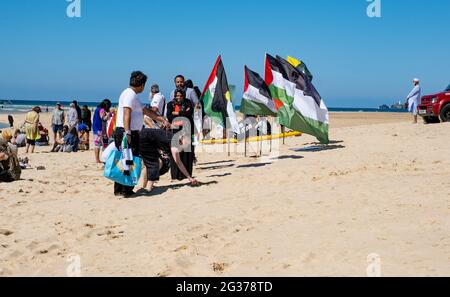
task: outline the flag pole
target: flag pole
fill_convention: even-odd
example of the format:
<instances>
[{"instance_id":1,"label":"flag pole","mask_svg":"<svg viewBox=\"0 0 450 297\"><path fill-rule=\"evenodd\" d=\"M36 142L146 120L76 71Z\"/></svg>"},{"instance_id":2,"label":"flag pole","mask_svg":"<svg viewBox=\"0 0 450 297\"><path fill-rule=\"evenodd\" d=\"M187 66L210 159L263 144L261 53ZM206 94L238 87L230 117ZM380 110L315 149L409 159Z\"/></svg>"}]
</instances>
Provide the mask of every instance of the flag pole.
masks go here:
<instances>
[{"instance_id":1,"label":"flag pole","mask_svg":"<svg viewBox=\"0 0 450 297\"><path fill-rule=\"evenodd\" d=\"M230 136L230 132L228 132L228 140L227 138L228 146L228 157L232 156L231 155L231 149Z\"/></svg>"},{"instance_id":2,"label":"flag pole","mask_svg":"<svg viewBox=\"0 0 450 297\"><path fill-rule=\"evenodd\" d=\"M285 128L282 124L281 128L283 136L283 145L285 145Z\"/></svg>"},{"instance_id":3,"label":"flag pole","mask_svg":"<svg viewBox=\"0 0 450 297\"><path fill-rule=\"evenodd\" d=\"M269 136L270 138L270 153L272 153L272 140L273 136L272 138L273 131L272 130L273 126L273 122L272 120L271 127L271 135Z\"/></svg>"},{"instance_id":4,"label":"flag pole","mask_svg":"<svg viewBox=\"0 0 450 297\"><path fill-rule=\"evenodd\" d=\"M247 124L245 121L244 132L245 133L244 140L244 153L245 155L243 156L247 157Z\"/></svg>"},{"instance_id":5,"label":"flag pole","mask_svg":"<svg viewBox=\"0 0 450 297\"><path fill-rule=\"evenodd\" d=\"M260 130L259 134L260 140L260 157L262 157L262 153L263 143L262 138L263 140L263 129L261 129L262 126L260 125L259 131ZM261 119L258 115L258 121L262 120Z\"/></svg>"}]
</instances>

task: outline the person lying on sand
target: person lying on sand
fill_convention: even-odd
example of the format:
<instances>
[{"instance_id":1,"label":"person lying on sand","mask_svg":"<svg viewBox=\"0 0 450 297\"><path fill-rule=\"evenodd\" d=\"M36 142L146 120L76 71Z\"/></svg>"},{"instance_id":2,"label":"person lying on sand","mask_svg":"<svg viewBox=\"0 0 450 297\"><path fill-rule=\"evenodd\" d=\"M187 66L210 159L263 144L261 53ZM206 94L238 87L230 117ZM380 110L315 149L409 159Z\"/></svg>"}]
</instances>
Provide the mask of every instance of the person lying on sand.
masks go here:
<instances>
[{"instance_id":1,"label":"person lying on sand","mask_svg":"<svg viewBox=\"0 0 450 297\"><path fill-rule=\"evenodd\" d=\"M181 145L172 146L172 140L174 136L172 133L161 129L151 129L145 128L140 133L140 153L145 166L144 175L144 189L148 188L149 192L153 190L154 183L159 180L160 176L168 173L171 167L171 162L175 162L179 169L189 180L192 186L198 186L200 183L189 174L180 157ZM183 138L179 139L180 144L187 143Z\"/></svg>"}]
</instances>

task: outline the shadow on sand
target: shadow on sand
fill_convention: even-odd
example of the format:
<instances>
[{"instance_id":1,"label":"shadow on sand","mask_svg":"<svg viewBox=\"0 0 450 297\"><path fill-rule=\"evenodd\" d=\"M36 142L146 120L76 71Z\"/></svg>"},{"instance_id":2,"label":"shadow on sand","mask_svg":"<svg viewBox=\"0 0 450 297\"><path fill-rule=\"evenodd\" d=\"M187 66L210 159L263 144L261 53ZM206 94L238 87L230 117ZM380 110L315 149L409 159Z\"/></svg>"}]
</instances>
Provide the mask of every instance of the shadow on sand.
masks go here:
<instances>
[{"instance_id":1,"label":"shadow on sand","mask_svg":"<svg viewBox=\"0 0 450 297\"><path fill-rule=\"evenodd\" d=\"M211 178L215 178L224 177L232 175L231 173L225 173L223 174L219 174L208 176L206 177Z\"/></svg>"},{"instance_id":2,"label":"shadow on sand","mask_svg":"<svg viewBox=\"0 0 450 297\"><path fill-rule=\"evenodd\" d=\"M228 163L234 162L234 160L226 160L222 161L209 162L205 163L198 163L197 166L215 165L217 164Z\"/></svg>"},{"instance_id":3,"label":"shadow on sand","mask_svg":"<svg viewBox=\"0 0 450 297\"><path fill-rule=\"evenodd\" d=\"M312 146L311 146L303 148L297 148L291 149L292 151L299 152L318 152L331 150L342 149L346 148L345 146L341 145L314 145Z\"/></svg>"},{"instance_id":4,"label":"shadow on sand","mask_svg":"<svg viewBox=\"0 0 450 297\"><path fill-rule=\"evenodd\" d=\"M258 168L262 167L273 164L271 163L255 163L253 164L248 164L237 166L237 168Z\"/></svg>"},{"instance_id":5,"label":"shadow on sand","mask_svg":"<svg viewBox=\"0 0 450 297\"><path fill-rule=\"evenodd\" d=\"M272 158L272 160L282 160L291 159L296 160L305 158L303 156L293 155L284 155L282 156Z\"/></svg>"},{"instance_id":6,"label":"shadow on sand","mask_svg":"<svg viewBox=\"0 0 450 297\"><path fill-rule=\"evenodd\" d=\"M136 195L130 199L140 199L138 198L157 196L161 195L165 193L169 190L176 190L180 189L184 187L191 187L190 183L185 183L183 184L169 185L167 186L155 187L152 192L148 192L147 190L142 189L136 192ZM218 183L217 181L212 181L208 182L200 183L200 185L195 187L196 188L207 186L215 184L219 184Z\"/></svg>"},{"instance_id":7,"label":"shadow on sand","mask_svg":"<svg viewBox=\"0 0 450 297\"><path fill-rule=\"evenodd\" d=\"M228 168L233 167L235 166L234 162L233 164L221 165L215 166L199 167L195 169L197 170L216 170Z\"/></svg>"},{"instance_id":8,"label":"shadow on sand","mask_svg":"<svg viewBox=\"0 0 450 297\"><path fill-rule=\"evenodd\" d=\"M344 141L340 140L332 140L327 144L330 145L334 145L344 143ZM314 145L323 145L322 143L318 142L314 142L310 143L306 143L302 145L308 146L309 144L309 146Z\"/></svg>"}]
</instances>

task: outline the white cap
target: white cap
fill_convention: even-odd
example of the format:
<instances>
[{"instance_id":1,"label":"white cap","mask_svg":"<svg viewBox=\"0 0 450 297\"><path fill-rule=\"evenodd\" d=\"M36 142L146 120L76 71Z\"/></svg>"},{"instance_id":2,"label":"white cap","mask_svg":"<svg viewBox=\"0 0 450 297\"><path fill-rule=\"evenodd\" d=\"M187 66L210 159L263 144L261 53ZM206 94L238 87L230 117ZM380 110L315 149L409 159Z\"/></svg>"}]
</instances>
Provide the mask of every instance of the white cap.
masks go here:
<instances>
[{"instance_id":1,"label":"white cap","mask_svg":"<svg viewBox=\"0 0 450 297\"><path fill-rule=\"evenodd\" d=\"M415 82L419 82L421 81L417 78L414 78L413 81Z\"/></svg>"}]
</instances>

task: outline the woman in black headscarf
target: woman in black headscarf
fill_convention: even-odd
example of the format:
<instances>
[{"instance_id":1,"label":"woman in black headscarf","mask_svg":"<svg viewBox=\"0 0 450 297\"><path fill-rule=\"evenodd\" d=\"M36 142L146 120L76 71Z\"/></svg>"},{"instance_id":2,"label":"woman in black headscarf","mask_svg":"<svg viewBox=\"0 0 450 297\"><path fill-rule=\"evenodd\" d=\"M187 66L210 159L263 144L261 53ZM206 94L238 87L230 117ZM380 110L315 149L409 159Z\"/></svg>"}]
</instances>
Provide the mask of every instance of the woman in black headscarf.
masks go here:
<instances>
[{"instance_id":1,"label":"woman in black headscarf","mask_svg":"<svg viewBox=\"0 0 450 297\"><path fill-rule=\"evenodd\" d=\"M194 149L192 145L192 137L194 134L194 120L193 122L194 107L191 101L185 98L185 92L178 88L175 92L175 99L168 103L167 110L167 117L173 128L172 132L181 137L174 137L174 139L183 139L176 145L182 146L180 150L180 157L189 174L192 176L194 159ZM179 169L175 162L172 160L171 172L172 180L184 180L186 177Z\"/></svg>"}]
</instances>

